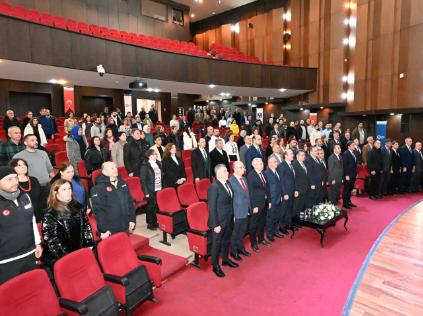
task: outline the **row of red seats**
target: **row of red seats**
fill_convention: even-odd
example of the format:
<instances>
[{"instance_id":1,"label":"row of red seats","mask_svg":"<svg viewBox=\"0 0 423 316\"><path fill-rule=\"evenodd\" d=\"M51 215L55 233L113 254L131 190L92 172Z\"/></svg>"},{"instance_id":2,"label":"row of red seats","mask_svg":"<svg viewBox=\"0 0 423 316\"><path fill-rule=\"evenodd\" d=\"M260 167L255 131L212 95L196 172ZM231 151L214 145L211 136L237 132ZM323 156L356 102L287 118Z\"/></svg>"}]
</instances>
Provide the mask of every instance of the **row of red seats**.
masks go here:
<instances>
[{"instance_id":1,"label":"row of red seats","mask_svg":"<svg viewBox=\"0 0 423 316\"><path fill-rule=\"evenodd\" d=\"M236 61L248 63L266 64L273 65L278 65L280 64L275 64L271 62L267 62L259 60L257 57L247 56L243 53L236 49L227 47L220 44L213 43L210 47L210 52L214 55L215 55L219 58L232 61Z\"/></svg>"},{"instance_id":2,"label":"row of red seats","mask_svg":"<svg viewBox=\"0 0 423 316\"><path fill-rule=\"evenodd\" d=\"M127 234L119 233L99 242L97 249L98 262L90 248L84 248L71 253L57 261L54 267L54 275L55 283L60 294L60 298L58 299L46 272L41 269L34 270L15 277L0 286L0 315L60 315L64 312L68 315L119 315L119 307L123 307L128 314L146 300L155 300L152 288L153 282L149 280L148 275L152 280L157 272L156 266L160 265L160 259L155 257L152 264L152 258L145 258L138 256L132 247Z\"/></svg>"},{"instance_id":3,"label":"row of red seats","mask_svg":"<svg viewBox=\"0 0 423 316\"><path fill-rule=\"evenodd\" d=\"M94 24L88 24L82 21L78 21L73 19L66 19L61 16L53 16L48 13L42 13L36 10L29 10L21 6L12 6L5 2L0 2L0 14L6 15L57 28L88 35L128 43L134 45L163 50L183 54L202 57L210 57L210 55L193 43L161 38L112 29L102 26Z\"/></svg>"}]
</instances>

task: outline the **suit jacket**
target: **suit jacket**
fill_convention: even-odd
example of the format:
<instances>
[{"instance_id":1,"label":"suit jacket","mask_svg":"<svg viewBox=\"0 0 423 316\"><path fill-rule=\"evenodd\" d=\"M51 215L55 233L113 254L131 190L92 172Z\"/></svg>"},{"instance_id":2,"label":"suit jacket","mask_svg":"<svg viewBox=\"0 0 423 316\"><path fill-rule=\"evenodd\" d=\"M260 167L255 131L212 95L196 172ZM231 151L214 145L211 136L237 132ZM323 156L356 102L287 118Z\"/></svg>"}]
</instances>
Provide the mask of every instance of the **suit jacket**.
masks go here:
<instances>
[{"instance_id":1,"label":"suit jacket","mask_svg":"<svg viewBox=\"0 0 423 316\"><path fill-rule=\"evenodd\" d=\"M276 130L273 128L270 130L269 136L272 137L274 135L276 135L278 138L282 136L282 135L279 130L280 129Z\"/></svg>"},{"instance_id":2,"label":"suit jacket","mask_svg":"<svg viewBox=\"0 0 423 316\"><path fill-rule=\"evenodd\" d=\"M270 199L272 206L277 206L281 204L282 192L282 187L280 179L275 174L270 168L267 168L264 172L267 177L268 181L271 199Z\"/></svg>"},{"instance_id":3,"label":"suit jacket","mask_svg":"<svg viewBox=\"0 0 423 316\"><path fill-rule=\"evenodd\" d=\"M370 144L367 144L363 146L362 151L362 160L364 164L367 164L367 158L368 154L373 147L374 146L370 146Z\"/></svg>"},{"instance_id":4,"label":"suit jacket","mask_svg":"<svg viewBox=\"0 0 423 316\"><path fill-rule=\"evenodd\" d=\"M264 178L266 183L264 185L258 173L253 170L247 174L247 179L250 196L251 209L258 207L261 211L266 205L266 201L271 201L269 182L264 172L263 173Z\"/></svg>"},{"instance_id":5,"label":"suit jacket","mask_svg":"<svg viewBox=\"0 0 423 316\"><path fill-rule=\"evenodd\" d=\"M246 144L245 144L241 146L239 146L239 144L237 145L241 148L239 150L240 159L244 164L245 166L245 156L248 149L249 149Z\"/></svg>"},{"instance_id":6,"label":"suit jacket","mask_svg":"<svg viewBox=\"0 0 423 316\"><path fill-rule=\"evenodd\" d=\"M376 149L376 147L373 147L369 152L367 158L367 170L368 168L369 172L374 171L378 172L377 173L383 170L382 154L380 149Z\"/></svg>"},{"instance_id":7,"label":"suit jacket","mask_svg":"<svg viewBox=\"0 0 423 316\"><path fill-rule=\"evenodd\" d=\"M363 163L362 152L362 151L363 150L355 148L354 153L356 157L356 162L357 164L361 164ZM346 152L348 149L347 147Z\"/></svg>"},{"instance_id":8,"label":"suit jacket","mask_svg":"<svg viewBox=\"0 0 423 316\"><path fill-rule=\"evenodd\" d=\"M419 153L415 148L413 151L415 166L415 172L417 173L421 173L423 170L423 159L421 150Z\"/></svg>"},{"instance_id":9,"label":"suit jacket","mask_svg":"<svg viewBox=\"0 0 423 316\"><path fill-rule=\"evenodd\" d=\"M301 139L303 131L301 127L302 125L298 125L297 128L297 134L299 138L300 139ZM304 126L306 135L306 139L309 139L308 130L307 131L307 126L303 125Z\"/></svg>"},{"instance_id":10,"label":"suit jacket","mask_svg":"<svg viewBox=\"0 0 423 316\"><path fill-rule=\"evenodd\" d=\"M401 171L401 162L400 155L398 150L395 152L392 148L391 151L391 163L392 169L394 173L400 173Z\"/></svg>"},{"instance_id":11,"label":"suit jacket","mask_svg":"<svg viewBox=\"0 0 423 316\"><path fill-rule=\"evenodd\" d=\"M342 180L344 173L343 168L343 164L341 155L339 155L339 160L335 154L333 154L329 157L328 161L329 179L330 184L334 179L339 184Z\"/></svg>"},{"instance_id":12,"label":"suit jacket","mask_svg":"<svg viewBox=\"0 0 423 316\"><path fill-rule=\"evenodd\" d=\"M407 169L407 171L412 171L411 170L414 165L414 155L412 154L413 150L409 151L407 147L404 145L400 147L399 150L401 165L402 168L406 167Z\"/></svg>"},{"instance_id":13,"label":"suit jacket","mask_svg":"<svg viewBox=\"0 0 423 316\"><path fill-rule=\"evenodd\" d=\"M279 164L277 170L281 180L282 188L282 194L285 195L289 195L290 198L294 195L295 187L295 175L291 170L291 169L286 161L283 161L283 162Z\"/></svg>"},{"instance_id":14,"label":"suit jacket","mask_svg":"<svg viewBox=\"0 0 423 316\"><path fill-rule=\"evenodd\" d=\"M295 172L295 190L299 192L300 196L306 194L310 187L310 183L308 175L308 169L306 174L306 172L301 165L296 159L293 163L293 165Z\"/></svg>"},{"instance_id":15,"label":"suit jacket","mask_svg":"<svg viewBox=\"0 0 423 316\"><path fill-rule=\"evenodd\" d=\"M222 148L222 155L216 148L212 150L209 155L211 162L211 170L213 175L215 176L214 169L218 164L224 164L229 172L230 172L230 167L228 157L226 151L225 152Z\"/></svg>"},{"instance_id":16,"label":"suit jacket","mask_svg":"<svg viewBox=\"0 0 423 316\"><path fill-rule=\"evenodd\" d=\"M263 161L264 163L265 159L265 156L263 151L260 147L258 151L257 148L253 145L251 145L249 149L246 151L245 158L245 166L247 170L248 173L252 171L253 169L251 162L252 164L253 159L257 158L261 158Z\"/></svg>"},{"instance_id":17,"label":"suit jacket","mask_svg":"<svg viewBox=\"0 0 423 316\"><path fill-rule=\"evenodd\" d=\"M247 179L243 176L242 179L248 191L245 192L239 180L233 174L228 180L232 189L233 193L233 200L234 218L247 218L250 213L250 202L248 186Z\"/></svg>"},{"instance_id":18,"label":"suit jacket","mask_svg":"<svg viewBox=\"0 0 423 316\"><path fill-rule=\"evenodd\" d=\"M327 161L321 160L320 166L322 174L324 184L328 183L327 182L328 176L328 165Z\"/></svg>"},{"instance_id":19,"label":"suit jacket","mask_svg":"<svg viewBox=\"0 0 423 316\"><path fill-rule=\"evenodd\" d=\"M349 149L342 154L343 163L344 177L344 178L349 175L350 179L355 179L357 175L357 163L355 158L355 154L350 152Z\"/></svg>"},{"instance_id":20,"label":"suit jacket","mask_svg":"<svg viewBox=\"0 0 423 316\"><path fill-rule=\"evenodd\" d=\"M183 162L182 159L177 156L176 157L178 164L177 164L170 156L163 159L162 162L164 177L164 186L167 187L177 187L176 181L182 178L186 178L185 167Z\"/></svg>"},{"instance_id":21,"label":"suit jacket","mask_svg":"<svg viewBox=\"0 0 423 316\"><path fill-rule=\"evenodd\" d=\"M299 137L297 129L294 127L288 126L286 130L286 138L288 138L288 140L292 137L294 136L298 141Z\"/></svg>"},{"instance_id":22,"label":"suit jacket","mask_svg":"<svg viewBox=\"0 0 423 316\"><path fill-rule=\"evenodd\" d=\"M390 172L391 168L391 157L392 153L390 149L388 149L384 146L381 150L382 158L383 172Z\"/></svg>"},{"instance_id":23,"label":"suit jacket","mask_svg":"<svg viewBox=\"0 0 423 316\"><path fill-rule=\"evenodd\" d=\"M210 186L208 192L208 211L209 209L208 226L213 229L218 226L226 227L233 219L233 200L227 191L224 186L220 181L216 180Z\"/></svg>"},{"instance_id":24,"label":"suit jacket","mask_svg":"<svg viewBox=\"0 0 423 316\"><path fill-rule=\"evenodd\" d=\"M202 179L207 178L211 178L211 162L210 155L209 155L206 150L207 160L204 159L204 157L199 148L197 148L192 151L191 156L191 166L193 174L194 179L198 178Z\"/></svg>"},{"instance_id":25,"label":"suit jacket","mask_svg":"<svg viewBox=\"0 0 423 316\"><path fill-rule=\"evenodd\" d=\"M308 175L310 183L310 186L314 185L320 187L318 186L322 186L322 181L323 183L325 181L325 177L323 173L323 170L320 164L320 161L319 163L315 161L313 157L309 156L306 160L305 163L308 170Z\"/></svg>"},{"instance_id":26,"label":"suit jacket","mask_svg":"<svg viewBox=\"0 0 423 316\"><path fill-rule=\"evenodd\" d=\"M333 139L331 139L328 144L329 145L329 149L330 153L333 153L333 148L334 150L335 145L340 145L342 149L342 144L341 140L336 141Z\"/></svg>"}]
</instances>

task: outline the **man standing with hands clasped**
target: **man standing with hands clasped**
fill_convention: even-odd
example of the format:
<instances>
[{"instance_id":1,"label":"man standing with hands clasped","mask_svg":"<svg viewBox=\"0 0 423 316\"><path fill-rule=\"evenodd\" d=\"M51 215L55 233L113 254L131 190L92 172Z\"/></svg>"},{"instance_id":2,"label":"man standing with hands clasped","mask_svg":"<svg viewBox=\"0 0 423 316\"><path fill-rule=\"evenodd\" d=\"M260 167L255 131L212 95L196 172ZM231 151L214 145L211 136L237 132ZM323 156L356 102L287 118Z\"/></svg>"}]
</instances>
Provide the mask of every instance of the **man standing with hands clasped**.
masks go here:
<instances>
[{"instance_id":1,"label":"man standing with hands clasped","mask_svg":"<svg viewBox=\"0 0 423 316\"><path fill-rule=\"evenodd\" d=\"M328 197L329 201L333 204L336 205L339 199L340 193L340 189L342 181L344 171L343 170L343 165L341 155L340 157L341 151L341 146L337 144L333 147L333 154L328 158L329 181L330 185Z\"/></svg>"},{"instance_id":2,"label":"man standing with hands clasped","mask_svg":"<svg viewBox=\"0 0 423 316\"><path fill-rule=\"evenodd\" d=\"M233 229L234 220L233 201L234 194L229 184L228 179L229 173L224 164L219 164L214 167L214 172L216 175L216 180L210 186L208 192L208 208L209 210L208 225L212 230L212 240L211 253L213 272L219 277L225 277L225 274L219 264L219 257L222 256L222 265L234 268L238 267L238 264L230 260L228 256L230 241Z\"/></svg>"}]
</instances>

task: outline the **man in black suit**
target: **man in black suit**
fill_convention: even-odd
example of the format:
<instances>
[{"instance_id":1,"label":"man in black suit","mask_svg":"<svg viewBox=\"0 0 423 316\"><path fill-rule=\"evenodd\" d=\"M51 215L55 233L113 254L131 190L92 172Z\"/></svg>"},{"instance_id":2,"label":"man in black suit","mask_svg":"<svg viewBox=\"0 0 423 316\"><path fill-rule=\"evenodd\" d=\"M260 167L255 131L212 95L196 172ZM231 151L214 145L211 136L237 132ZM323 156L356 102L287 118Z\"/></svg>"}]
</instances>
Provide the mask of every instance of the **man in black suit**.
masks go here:
<instances>
[{"instance_id":1,"label":"man in black suit","mask_svg":"<svg viewBox=\"0 0 423 316\"><path fill-rule=\"evenodd\" d=\"M411 178L414 168L414 159L412 147L412 138L408 136L405 140L405 144L399 149L399 153L401 162L401 166L402 170L400 184L400 193L405 193L409 191L410 187Z\"/></svg>"},{"instance_id":2,"label":"man in black suit","mask_svg":"<svg viewBox=\"0 0 423 316\"><path fill-rule=\"evenodd\" d=\"M132 129L132 140L125 144L123 150L124 165L130 177L131 176L140 176L140 169L143 162L147 160L145 155L150 146L148 142L145 140L145 136L144 132L137 129Z\"/></svg>"},{"instance_id":3,"label":"man in black suit","mask_svg":"<svg viewBox=\"0 0 423 316\"><path fill-rule=\"evenodd\" d=\"M267 214L267 209L271 207L270 198L270 190L267 177L263 172L264 164L261 158L254 158L252 161L253 170L247 174L247 179L250 197L250 201L252 212L249 225L249 231L251 246L254 251L259 253L258 243L268 247L272 244L265 240L264 235L264 230Z\"/></svg>"},{"instance_id":4,"label":"man in black suit","mask_svg":"<svg viewBox=\"0 0 423 316\"><path fill-rule=\"evenodd\" d=\"M382 169L381 182L380 195L388 195L389 191L389 186L391 174L392 167L391 162L392 150L391 152L392 143L391 141L388 137L385 142L385 147L384 145L381 149L382 159Z\"/></svg>"},{"instance_id":5,"label":"man in black suit","mask_svg":"<svg viewBox=\"0 0 423 316\"><path fill-rule=\"evenodd\" d=\"M370 174L369 197L370 199L374 200L382 198L380 194L381 176L383 172L383 165L381 149L381 143L378 139L374 141L372 148L369 152L367 156L367 167Z\"/></svg>"},{"instance_id":6,"label":"man in black suit","mask_svg":"<svg viewBox=\"0 0 423 316\"><path fill-rule=\"evenodd\" d=\"M211 163L209 155L206 150L206 142L204 138L200 138L198 141L198 148L194 149L191 154L191 165L193 176L195 182L199 181L200 179L211 178L210 169L211 171Z\"/></svg>"},{"instance_id":7,"label":"man in black suit","mask_svg":"<svg viewBox=\"0 0 423 316\"><path fill-rule=\"evenodd\" d=\"M280 230L283 234L287 234L287 229L292 227L293 208L294 204L294 198L297 198L299 195L295 188L295 171L292 162L294 158L294 152L290 149L286 149L283 155L284 161L278 165L277 171L281 180L282 190L282 214L280 222Z\"/></svg>"},{"instance_id":8,"label":"man in black suit","mask_svg":"<svg viewBox=\"0 0 423 316\"><path fill-rule=\"evenodd\" d=\"M359 145L359 139L357 138L354 139L355 146L354 153L356 157L356 160L357 164L363 164L362 151ZM348 150L348 145L347 148Z\"/></svg>"},{"instance_id":9,"label":"man in black suit","mask_svg":"<svg viewBox=\"0 0 423 316\"><path fill-rule=\"evenodd\" d=\"M392 141L391 156L391 174L389 188L389 193L391 194L398 193L399 191L399 186L401 175L401 161L399 153L399 144L396 140Z\"/></svg>"},{"instance_id":10,"label":"man in black suit","mask_svg":"<svg viewBox=\"0 0 423 316\"><path fill-rule=\"evenodd\" d=\"M333 154L329 157L328 161L329 179L330 188L329 189L328 199L332 204L336 205L338 202L340 194L340 189L342 182L343 174L343 165L341 155L341 150L342 152L341 146L337 144L333 149Z\"/></svg>"},{"instance_id":11,"label":"man in black suit","mask_svg":"<svg viewBox=\"0 0 423 316\"><path fill-rule=\"evenodd\" d=\"M328 191L327 190L328 170L327 164L326 162L328 158L328 157L324 156L326 155L325 150L321 149L319 151L319 156L320 164L323 180L323 184L319 193L319 201L322 202L327 200Z\"/></svg>"},{"instance_id":12,"label":"man in black suit","mask_svg":"<svg viewBox=\"0 0 423 316\"><path fill-rule=\"evenodd\" d=\"M311 150L309 155L305 163L308 170L308 174L310 184L309 199L308 199L305 207L310 208L320 203L320 193L323 187L324 183L324 177L322 171L323 171L321 165L319 157L318 157L320 149L315 145Z\"/></svg>"},{"instance_id":13,"label":"man in black suit","mask_svg":"<svg viewBox=\"0 0 423 316\"><path fill-rule=\"evenodd\" d=\"M262 139L260 135L253 135L252 138L252 146L249 147L245 154L245 166L247 170L248 173L252 171L253 167L252 166L252 162L255 158L259 158L263 160L264 162L265 157L264 153L261 147L262 141Z\"/></svg>"},{"instance_id":14,"label":"man in black suit","mask_svg":"<svg viewBox=\"0 0 423 316\"><path fill-rule=\"evenodd\" d=\"M212 238L211 255L212 259L213 271L218 277L224 277L225 275L219 264L219 256L222 256L222 265L232 267L238 267L238 264L230 260L228 257L230 241L233 229L234 218L233 205L233 192L229 185L228 178L229 173L224 164L218 164L215 168L216 180L210 186L208 192L208 211L209 209L208 225L211 229Z\"/></svg>"},{"instance_id":15,"label":"man in black suit","mask_svg":"<svg viewBox=\"0 0 423 316\"><path fill-rule=\"evenodd\" d=\"M420 142L415 142L415 147L413 151L415 165L414 172L411 179L411 189L413 192L417 192L421 191L422 180L423 172L423 155L421 149L422 151L422 143Z\"/></svg>"},{"instance_id":16,"label":"man in black suit","mask_svg":"<svg viewBox=\"0 0 423 316\"><path fill-rule=\"evenodd\" d=\"M295 174L295 189L298 193L298 196L294 200L293 213L293 217L299 216L299 213L305 209L310 187L309 179L307 174L308 172L305 162L307 156L304 150L300 150L297 152L296 159L293 163Z\"/></svg>"},{"instance_id":17,"label":"man in black suit","mask_svg":"<svg viewBox=\"0 0 423 316\"><path fill-rule=\"evenodd\" d=\"M215 140L215 147L210 153L211 166L211 170L214 172L215 167L220 164L222 164L226 166L228 171L230 168L228 156L225 150L223 150L223 141L220 137ZM215 176L215 174L212 175Z\"/></svg>"},{"instance_id":18,"label":"man in black suit","mask_svg":"<svg viewBox=\"0 0 423 316\"><path fill-rule=\"evenodd\" d=\"M348 149L342 155L343 166L344 176L344 184L343 197L342 195L343 201L343 207L349 209L356 206L351 202L351 193L354 188L354 186L357 174L357 158L354 152L355 146L354 142L351 141L347 143Z\"/></svg>"}]
</instances>

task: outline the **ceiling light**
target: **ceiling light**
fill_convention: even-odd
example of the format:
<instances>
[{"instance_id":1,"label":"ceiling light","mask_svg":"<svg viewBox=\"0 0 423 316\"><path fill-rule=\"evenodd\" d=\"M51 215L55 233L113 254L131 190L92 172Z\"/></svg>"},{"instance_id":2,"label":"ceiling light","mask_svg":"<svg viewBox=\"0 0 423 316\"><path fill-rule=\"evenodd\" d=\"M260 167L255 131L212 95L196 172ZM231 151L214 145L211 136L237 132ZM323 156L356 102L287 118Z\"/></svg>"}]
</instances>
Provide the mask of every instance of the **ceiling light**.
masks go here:
<instances>
[{"instance_id":1,"label":"ceiling light","mask_svg":"<svg viewBox=\"0 0 423 316\"><path fill-rule=\"evenodd\" d=\"M368 115L364 114L361 116L365 117Z\"/></svg>"},{"instance_id":2,"label":"ceiling light","mask_svg":"<svg viewBox=\"0 0 423 316\"><path fill-rule=\"evenodd\" d=\"M391 111L390 116L394 116L396 114L392 112Z\"/></svg>"},{"instance_id":3,"label":"ceiling light","mask_svg":"<svg viewBox=\"0 0 423 316\"><path fill-rule=\"evenodd\" d=\"M402 79L405 77L405 73L400 73L399 78Z\"/></svg>"},{"instance_id":4,"label":"ceiling light","mask_svg":"<svg viewBox=\"0 0 423 316\"><path fill-rule=\"evenodd\" d=\"M344 62L348 62L348 59L346 58L345 57Z\"/></svg>"},{"instance_id":5,"label":"ceiling light","mask_svg":"<svg viewBox=\"0 0 423 316\"><path fill-rule=\"evenodd\" d=\"M63 80L52 79L48 81L53 84L58 84L63 85L67 83L67 81L62 79Z\"/></svg>"},{"instance_id":6,"label":"ceiling light","mask_svg":"<svg viewBox=\"0 0 423 316\"><path fill-rule=\"evenodd\" d=\"M265 101L265 105L268 105L270 103L266 102Z\"/></svg>"},{"instance_id":7,"label":"ceiling light","mask_svg":"<svg viewBox=\"0 0 423 316\"><path fill-rule=\"evenodd\" d=\"M215 15L217 13L213 11L212 14Z\"/></svg>"},{"instance_id":8,"label":"ceiling light","mask_svg":"<svg viewBox=\"0 0 423 316\"><path fill-rule=\"evenodd\" d=\"M49 83L56 84L59 82L55 79L51 79L50 78Z\"/></svg>"},{"instance_id":9,"label":"ceiling light","mask_svg":"<svg viewBox=\"0 0 423 316\"><path fill-rule=\"evenodd\" d=\"M344 100L348 99L347 98L347 94L348 93L344 92L341 94L341 98Z\"/></svg>"},{"instance_id":10,"label":"ceiling light","mask_svg":"<svg viewBox=\"0 0 423 316\"><path fill-rule=\"evenodd\" d=\"M325 108L322 106L319 108L322 110Z\"/></svg>"},{"instance_id":11,"label":"ceiling light","mask_svg":"<svg viewBox=\"0 0 423 316\"><path fill-rule=\"evenodd\" d=\"M212 89L213 89L217 86L213 84L212 84L211 83L208 87Z\"/></svg>"},{"instance_id":12,"label":"ceiling light","mask_svg":"<svg viewBox=\"0 0 423 316\"><path fill-rule=\"evenodd\" d=\"M194 18L195 16L195 14L193 12L191 15L191 18Z\"/></svg>"},{"instance_id":13,"label":"ceiling light","mask_svg":"<svg viewBox=\"0 0 423 316\"><path fill-rule=\"evenodd\" d=\"M300 111L303 111L305 109L301 108L300 107Z\"/></svg>"},{"instance_id":14,"label":"ceiling light","mask_svg":"<svg viewBox=\"0 0 423 316\"><path fill-rule=\"evenodd\" d=\"M283 88L282 88L278 90L281 92L285 92L287 90Z\"/></svg>"}]
</instances>

